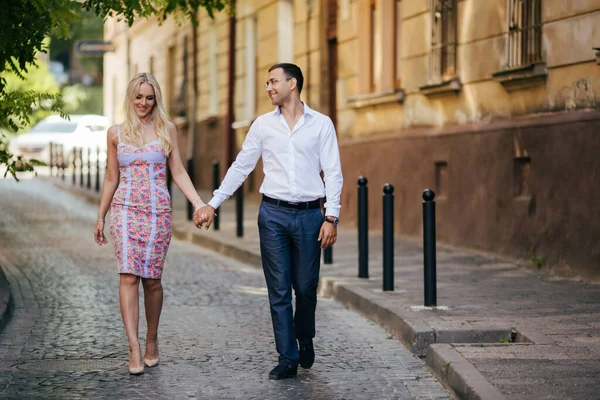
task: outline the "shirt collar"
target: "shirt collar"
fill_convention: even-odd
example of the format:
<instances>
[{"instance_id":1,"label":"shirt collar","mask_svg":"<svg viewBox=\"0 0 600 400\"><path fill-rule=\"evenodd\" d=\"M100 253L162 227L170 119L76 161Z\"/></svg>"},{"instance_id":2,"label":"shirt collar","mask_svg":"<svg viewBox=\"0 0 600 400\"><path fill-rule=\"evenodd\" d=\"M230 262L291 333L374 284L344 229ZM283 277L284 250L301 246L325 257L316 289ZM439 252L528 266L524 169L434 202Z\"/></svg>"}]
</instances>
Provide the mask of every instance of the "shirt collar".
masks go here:
<instances>
[{"instance_id":1,"label":"shirt collar","mask_svg":"<svg viewBox=\"0 0 600 400\"><path fill-rule=\"evenodd\" d=\"M304 105L304 114L302 115L314 115L314 111L304 102L301 103ZM281 114L280 107L278 106L274 109L273 114L273 115L280 116Z\"/></svg>"}]
</instances>

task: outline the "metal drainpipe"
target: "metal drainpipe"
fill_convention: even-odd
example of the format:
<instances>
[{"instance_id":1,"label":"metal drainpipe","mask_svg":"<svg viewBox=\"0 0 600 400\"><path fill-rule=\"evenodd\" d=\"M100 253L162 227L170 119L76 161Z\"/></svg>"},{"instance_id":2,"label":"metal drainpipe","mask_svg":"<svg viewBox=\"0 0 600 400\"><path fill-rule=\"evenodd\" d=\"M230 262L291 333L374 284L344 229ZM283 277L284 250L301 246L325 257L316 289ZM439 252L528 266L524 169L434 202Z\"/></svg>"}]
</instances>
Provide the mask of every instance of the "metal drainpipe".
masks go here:
<instances>
[{"instance_id":1,"label":"metal drainpipe","mask_svg":"<svg viewBox=\"0 0 600 400\"><path fill-rule=\"evenodd\" d=\"M197 100L197 27L196 23L192 22L192 88L190 110L188 110L188 127L191 123L190 131L189 129L190 135L188 145L188 153L187 166L188 174L195 187L197 185L196 181L195 172L194 151L196 142L197 128L196 120ZM188 220L192 220L193 216L193 205L188 202L187 209L187 216ZM195 11L193 21L197 21L198 15Z\"/></svg>"},{"instance_id":2,"label":"metal drainpipe","mask_svg":"<svg viewBox=\"0 0 600 400\"><path fill-rule=\"evenodd\" d=\"M225 154L227 169L233 162L234 130L232 126L234 120L234 97L235 75L235 56L236 34L236 19L235 15L232 15L229 20L229 59L228 82L228 95L227 114L225 128L226 135ZM235 10L236 0L231 0L231 7Z\"/></svg>"},{"instance_id":3,"label":"metal drainpipe","mask_svg":"<svg viewBox=\"0 0 600 400\"><path fill-rule=\"evenodd\" d=\"M189 119L191 122L191 137L189 151L189 157L193 168L194 158L194 154L197 138L197 125L196 120L198 88L197 81L197 52L198 36L197 25L193 23L192 26L192 69L192 89L191 110ZM197 12L194 12L194 20L197 21L198 16Z\"/></svg>"},{"instance_id":4,"label":"metal drainpipe","mask_svg":"<svg viewBox=\"0 0 600 400\"><path fill-rule=\"evenodd\" d=\"M306 56L307 60L306 75L305 84L306 82L306 100L309 105L311 104L310 97L310 74L311 70L310 59L310 23L313 4L313 0L307 0L307 11L306 34Z\"/></svg>"}]
</instances>

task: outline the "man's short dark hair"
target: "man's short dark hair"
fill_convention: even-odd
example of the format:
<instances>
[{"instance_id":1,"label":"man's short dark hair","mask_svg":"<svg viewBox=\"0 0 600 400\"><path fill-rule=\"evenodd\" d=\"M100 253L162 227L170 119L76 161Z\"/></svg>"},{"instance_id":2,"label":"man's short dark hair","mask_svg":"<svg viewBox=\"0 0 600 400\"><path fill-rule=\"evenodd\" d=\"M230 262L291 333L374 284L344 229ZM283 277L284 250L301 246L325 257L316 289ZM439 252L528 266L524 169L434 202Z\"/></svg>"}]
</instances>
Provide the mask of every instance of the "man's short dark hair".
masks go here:
<instances>
[{"instance_id":1,"label":"man's short dark hair","mask_svg":"<svg viewBox=\"0 0 600 400\"><path fill-rule=\"evenodd\" d=\"M281 68L288 79L295 78L297 81L298 94L302 92L304 78L301 69L297 65L289 63L279 63L272 66L268 71L269 72L276 69Z\"/></svg>"}]
</instances>

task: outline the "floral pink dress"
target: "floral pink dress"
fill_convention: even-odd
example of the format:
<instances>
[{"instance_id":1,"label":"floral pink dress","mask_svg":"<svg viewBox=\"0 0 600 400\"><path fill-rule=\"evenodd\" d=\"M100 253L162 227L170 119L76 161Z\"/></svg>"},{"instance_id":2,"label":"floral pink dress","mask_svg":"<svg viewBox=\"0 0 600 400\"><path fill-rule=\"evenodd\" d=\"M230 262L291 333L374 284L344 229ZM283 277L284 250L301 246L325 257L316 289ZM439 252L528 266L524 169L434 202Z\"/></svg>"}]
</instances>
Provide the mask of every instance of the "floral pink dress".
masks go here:
<instances>
[{"instance_id":1,"label":"floral pink dress","mask_svg":"<svg viewBox=\"0 0 600 400\"><path fill-rule=\"evenodd\" d=\"M119 143L117 149L120 174L120 182L112 200L110 222L110 232L114 249L118 262L118 272L135 275L143 278L160 279L167 251L171 240L172 230L172 216L171 201L166 182L166 156L159 141L150 142L140 148L121 142L119 125L117 126Z\"/></svg>"}]
</instances>

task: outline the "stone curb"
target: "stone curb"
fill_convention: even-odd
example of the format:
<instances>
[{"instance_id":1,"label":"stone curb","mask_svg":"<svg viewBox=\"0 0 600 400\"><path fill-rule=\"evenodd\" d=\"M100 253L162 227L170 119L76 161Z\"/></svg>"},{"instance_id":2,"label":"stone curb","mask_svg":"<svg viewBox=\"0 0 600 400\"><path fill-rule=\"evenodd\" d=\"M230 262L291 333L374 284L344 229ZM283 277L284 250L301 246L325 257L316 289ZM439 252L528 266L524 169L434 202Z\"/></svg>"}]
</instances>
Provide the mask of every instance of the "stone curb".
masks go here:
<instances>
[{"instance_id":1,"label":"stone curb","mask_svg":"<svg viewBox=\"0 0 600 400\"><path fill-rule=\"evenodd\" d=\"M10 285L3 267L0 266L0 334L8 324L13 314L14 308L14 303L10 288Z\"/></svg>"},{"instance_id":2,"label":"stone curb","mask_svg":"<svg viewBox=\"0 0 600 400\"><path fill-rule=\"evenodd\" d=\"M401 315L379 304L371 298L374 295L369 291L356 287L345 285L329 277L321 277L319 285L319 291L322 296L333 298L347 307L365 316L374 322L386 328L392 335L400 340L413 354L421 356L425 355L428 347L435 342L435 331L419 319L411 319Z\"/></svg>"},{"instance_id":3,"label":"stone curb","mask_svg":"<svg viewBox=\"0 0 600 400\"><path fill-rule=\"evenodd\" d=\"M426 362L431 371L437 376L445 387L451 389L459 399L472 400L505 400L508 398L500 392L465 358L450 344L433 344L429 347Z\"/></svg>"},{"instance_id":4,"label":"stone curb","mask_svg":"<svg viewBox=\"0 0 600 400\"><path fill-rule=\"evenodd\" d=\"M262 268L262 264L260 254L246 250L234 245L225 243L208 235L193 232L188 229L180 228L173 226L172 231L175 238L193 243L214 251L222 255L250 265L257 268Z\"/></svg>"}]
</instances>

